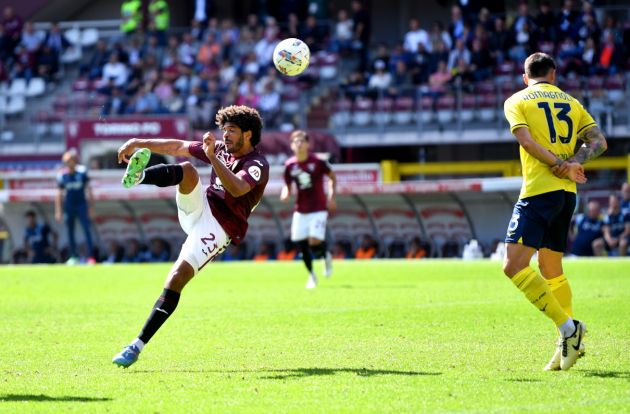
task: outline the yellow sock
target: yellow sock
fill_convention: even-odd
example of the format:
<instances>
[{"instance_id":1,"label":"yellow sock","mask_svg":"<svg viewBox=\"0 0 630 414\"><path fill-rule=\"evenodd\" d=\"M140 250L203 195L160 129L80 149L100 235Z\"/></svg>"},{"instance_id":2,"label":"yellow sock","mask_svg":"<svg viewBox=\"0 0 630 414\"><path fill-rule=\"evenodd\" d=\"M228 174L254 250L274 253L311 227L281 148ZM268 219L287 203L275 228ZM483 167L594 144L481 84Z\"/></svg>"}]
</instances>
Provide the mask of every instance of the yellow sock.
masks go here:
<instances>
[{"instance_id":1,"label":"yellow sock","mask_svg":"<svg viewBox=\"0 0 630 414\"><path fill-rule=\"evenodd\" d=\"M512 282L516 285L518 289L522 291L530 302L554 322L558 327L569 320L569 316L563 309L542 276L536 273L529 265L512 277Z\"/></svg>"},{"instance_id":2,"label":"yellow sock","mask_svg":"<svg viewBox=\"0 0 630 414\"><path fill-rule=\"evenodd\" d=\"M572 292L568 281L564 274L552 279L548 279L547 283L551 290L553 294L567 315L573 318L572 301Z\"/></svg>"}]
</instances>

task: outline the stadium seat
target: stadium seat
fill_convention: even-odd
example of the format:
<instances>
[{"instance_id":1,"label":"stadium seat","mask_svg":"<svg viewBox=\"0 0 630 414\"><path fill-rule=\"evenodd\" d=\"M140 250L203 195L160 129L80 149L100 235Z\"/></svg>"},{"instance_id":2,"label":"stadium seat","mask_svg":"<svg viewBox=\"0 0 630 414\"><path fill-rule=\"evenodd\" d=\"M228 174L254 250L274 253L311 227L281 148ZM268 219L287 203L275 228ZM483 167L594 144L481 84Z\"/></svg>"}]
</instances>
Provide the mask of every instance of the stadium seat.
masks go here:
<instances>
[{"instance_id":1,"label":"stadium seat","mask_svg":"<svg viewBox=\"0 0 630 414\"><path fill-rule=\"evenodd\" d=\"M388 124L392 121L392 117L393 99L388 97L384 97L377 100L375 104L374 120L378 124Z\"/></svg>"},{"instance_id":2,"label":"stadium seat","mask_svg":"<svg viewBox=\"0 0 630 414\"><path fill-rule=\"evenodd\" d=\"M609 101L614 104L618 104L623 103L626 99L624 81L623 77L620 75L612 75L607 78L605 82L604 87L607 92L608 98Z\"/></svg>"},{"instance_id":3,"label":"stadium seat","mask_svg":"<svg viewBox=\"0 0 630 414\"><path fill-rule=\"evenodd\" d=\"M81 34L79 29L75 27L67 30L64 32L64 36L69 43L73 46L80 46L81 44Z\"/></svg>"},{"instance_id":4,"label":"stadium seat","mask_svg":"<svg viewBox=\"0 0 630 414\"><path fill-rule=\"evenodd\" d=\"M459 117L462 122L468 122L472 121L475 117L475 111L476 103L475 96L470 94L465 94L461 96L462 101L461 106L461 111L457 112Z\"/></svg>"},{"instance_id":5,"label":"stadium seat","mask_svg":"<svg viewBox=\"0 0 630 414\"><path fill-rule=\"evenodd\" d=\"M80 43L82 47L90 47L95 45L99 39L99 33L98 29L94 28L86 28L81 32L80 37Z\"/></svg>"},{"instance_id":6,"label":"stadium seat","mask_svg":"<svg viewBox=\"0 0 630 414\"><path fill-rule=\"evenodd\" d=\"M2 114L6 113L7 103L8 103L7 100L6 96L0 94L0 114Z\"/></svg>"},{"instance_id":7,"label":"stadium seat","mask_svg":"<svg viewBox=\"0 0 630 414\"><path fill-rule=\"evenodd\" d=\"M437 99L436 106L436 113L437 119L439 123L444 124L450 123L454 119L455 111L455 98L451 95L444 95Z\"/></svg>"},{"instance_id":8,"label":"stadium seat","mask_svg":"<svg viewBox=\"0 0 630 414\"><path fill-rule=\"evenodd\" d=\"M494 120L496 115L497 109L496 95L487 93L479 96L478 109L478 116L481 121L489 122Z\"/></svg>"},{"instance_id":9,"label":"stadium seat","mask_svg":"<svg viewBox=\"0 0 630 414\"><path fill-rule=\"evenodd\" d=\"M496 85L494 81L488 80L487 81L483 81L479 82L475 85L475 89L478 95L483 94L491 94L495 93L496 89Z\"/></svg>"},{"instance_id":10,"label":"stadium seat","mask_svg":"<svg viewBox=\"0 0 630 414\"><path fill-rule=\"evenodd\" d=\"M338 59L337 55L333 54L326 54L321 57L319 64L319 75L323 80L327 80L336 79L338 72L337 67L338 63Z\"/></svg>"},{"instance_id":11,"label":"stadium seat","mask_svg":"<svg viewBox=\"0 0 630 414\"><path fill-rule=\"evenodd\" d=\"M418 106L418 110L416 118L416 121L419 121L425 124L432 122L434 117L433 106L433 102L431 98L427 97L422 97Z\"/></svg>"},{"instance_id":12,"label":"stadium seat","mask_svg":"<svg viewBox=\"0 0 630 414\"><path fill-rule=\"evenodd\" d=\"M398 97L394 103L393 119L394 123L401 125L410 123L413 119L414 108L413 107L414 103L412 97L402 96Z\"/></svg>"},{"instance_id":13,"label":"stadium seat","mask_svg":"<svg viewBox=\"0 0 630 414\"><path fill-rule=\"evenodd\" d=\"M511 61L505 61L496 67L495 73L498 79L507 79L511 80L514 75L516 67L515 63Z\"/></svg>"},{"instance_id":14,"label":"stadium seat","mask_svg":"<svg viewBox=\"0 0 630 414\"><path fill-rule=\"evenodd\" d=\"M26 101L24 95L15 95L10 97L6 107L5 112L8 115L17 115L21 114L25 111L26 107Z\"/></svg>"},{"instance_id":15,"label":"stadium seat","mask_svg":"<svg viewBox=\"0 0 630 414\"><path fill-rule=\"evenodd\" d=\"M357 126L366 126L371 122L372 118L373 102L371 99L364 97L357 97L353 107L352 120L353 124Z\"/></svg>"},{"instance_id":16,"label":"stadium seat","mask_svg":"<svg viewBox=\"0 0 630 414\"><path fill-rule=\"evenodd\" d=\"M12 81L8 91L9 95L15 96L18 95L24 95L26 94L27 84L25 79L21 78L17 78Z\"/></svg>"},{"instance_id":17,"label":"stadium seat","mask_svg":"<svg viewBox=\"0 0 630 414\"><path fill-rule=\"evenodd\" d=\"M43 78L37 77L31 79L28 84L26 92L26 96L31 97L36 97L40 96L44 94L46 89L46 84Z\"/></svg>"},{"instance_id":18,"label":"stadium seat","mask_svg":"<svg viewBox=\"0 0 630 414\"><path fill-rule=\"evenodd\" d=\"M68 47L66 51L61 55L60 59L61 63L68 64L74 63L79 61L80 60L82 56L82 52L80 47L74 46L70 46L72 47Z\"/></svg>"},{"instance_id":19,"label":"stadium seat","mask_svg":"<svg viewBox=\"0 0 630 414\"><path fill-rule=\"evenodd\" d=\"M334 111L332 117L332 121L335 126L346 126L350 123L351 117L352 102L350 100L341 98L343 99L335 102L334 107Z\"/></svg>"},{"instance_id":20,"label":"stadium seat","mask_svg":"<svg viewBox=\"0 0 630 414\"><path fill-rule=\"evenodd\" d=\"M554 54L555 46L553 42L549 41L542 41L538 43L538 50L541 52L546 53L553 56Z\"/></svg>"}]
</instances>

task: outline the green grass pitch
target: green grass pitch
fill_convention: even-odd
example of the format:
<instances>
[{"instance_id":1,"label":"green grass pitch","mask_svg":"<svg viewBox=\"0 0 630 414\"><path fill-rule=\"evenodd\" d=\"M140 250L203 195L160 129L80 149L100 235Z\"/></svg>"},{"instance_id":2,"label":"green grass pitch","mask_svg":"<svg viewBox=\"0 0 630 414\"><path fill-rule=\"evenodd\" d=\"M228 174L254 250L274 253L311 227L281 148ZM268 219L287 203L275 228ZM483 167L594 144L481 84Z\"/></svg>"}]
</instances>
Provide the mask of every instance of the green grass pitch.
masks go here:
<instances>
[{"instance_id":1,"label":"green grass pitch","mask_svg":"<svg viewBox=\"0 0 630 414\"><path fill-rule=\"evenodd\" d=\"M405 412L494 413L539 412L543 413L630 412L630 264L628 260L569 260L564 267L572 285L576 315L588 324L587 354L570 372L542 372L553 351L555 335L552 323L530 305L502 274L499 262L426 261L410 262L401 261L335 262L335 274L313 291L304 290L306 275L301 263L211 263L184 291L178 309L153 339L134 366L125 370L112 366L111 357L136 336L159 292L170 265L0 267L0 412L15 413L63 412L152 413L338 413L401 413Z\"/></svg>"}]
</instances>

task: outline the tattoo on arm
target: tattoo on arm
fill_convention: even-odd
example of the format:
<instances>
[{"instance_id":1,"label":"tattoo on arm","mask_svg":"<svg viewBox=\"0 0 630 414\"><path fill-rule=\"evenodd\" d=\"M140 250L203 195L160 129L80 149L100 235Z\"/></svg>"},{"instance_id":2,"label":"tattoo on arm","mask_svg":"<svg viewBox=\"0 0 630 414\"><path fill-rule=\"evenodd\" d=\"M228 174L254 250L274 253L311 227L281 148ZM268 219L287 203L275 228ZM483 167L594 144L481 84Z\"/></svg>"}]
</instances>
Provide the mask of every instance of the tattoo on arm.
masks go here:
<instances>
[{"instance_id":1,"label":"tattoo on arm","mask_svg":"<svg viewBox=\"0 0 630 414\"><path fill-rule=\"evenodd\" d=\"M577 137L585 143L576 153L572 159L582 164L583 164L600 156L607 148L606 140L600 129L595 126L588 129Z\"/></svg>"}]
</instances>

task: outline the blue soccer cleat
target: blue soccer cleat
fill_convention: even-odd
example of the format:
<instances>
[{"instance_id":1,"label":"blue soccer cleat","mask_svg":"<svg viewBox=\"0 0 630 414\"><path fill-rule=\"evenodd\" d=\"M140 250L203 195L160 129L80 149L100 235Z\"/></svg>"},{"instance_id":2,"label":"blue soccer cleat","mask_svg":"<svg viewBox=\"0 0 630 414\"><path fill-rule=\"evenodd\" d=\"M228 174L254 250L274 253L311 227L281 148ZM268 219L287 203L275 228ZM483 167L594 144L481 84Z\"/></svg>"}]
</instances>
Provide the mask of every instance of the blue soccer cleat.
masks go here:
<instances>
[{"instance_id":1,"label":"blue soccer cleat","mask_svg":"<svg viewBox=\"0 0 630 414\"><path fill-rule=\"evenodd\" d=\"M138 360L139 355L140 351L137 346L133 345L128 345L130 346L125 347L121 352L114 356L112 362L117 365L121 367L126 368L130 366Z\"/></svg>"},{"instance_id":2,"label":"blue soccer cleat","mask_svg":"<svg viewBox=\"0 0 630 414\"><path fill-rule=\"evenodd\" d=\"M137 151L130 157L128 165L125 173L122 180L123 186L126 188L130 188L135 185L141 180L143 172L148 163L151 156L151 151L147 148L142 148Z\"/></svg>"}]
</instances>

